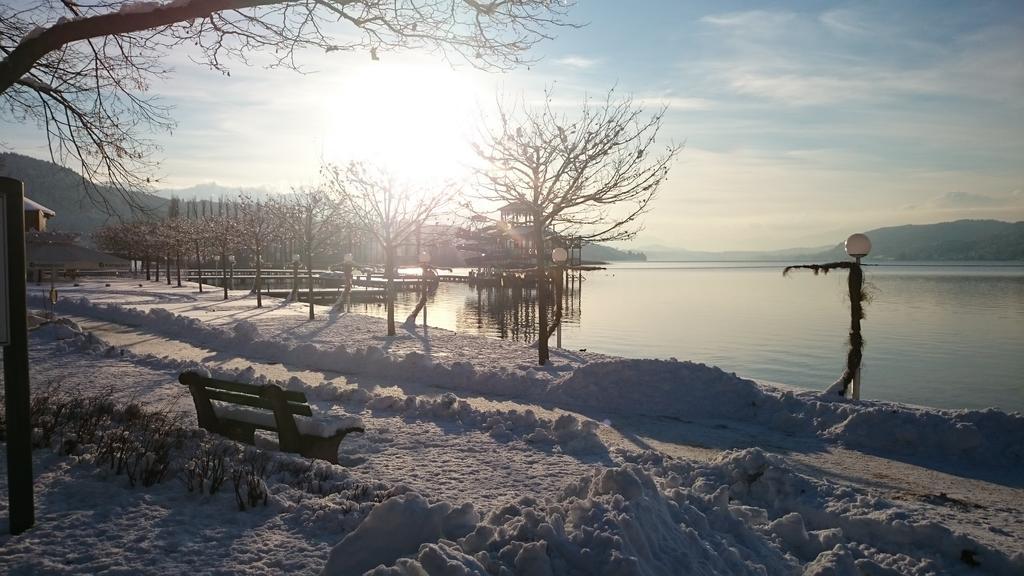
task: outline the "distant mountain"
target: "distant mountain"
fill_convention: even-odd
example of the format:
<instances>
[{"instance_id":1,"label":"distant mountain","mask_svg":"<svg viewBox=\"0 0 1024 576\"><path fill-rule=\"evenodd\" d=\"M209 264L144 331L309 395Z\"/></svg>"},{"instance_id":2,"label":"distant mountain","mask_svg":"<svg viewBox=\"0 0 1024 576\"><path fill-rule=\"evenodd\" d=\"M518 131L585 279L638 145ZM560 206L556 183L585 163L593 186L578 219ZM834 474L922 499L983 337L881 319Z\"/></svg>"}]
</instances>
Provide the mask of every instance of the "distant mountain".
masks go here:
<instances>
[{"instance_id":1,"label":"distant mountain","mask_svg":"<svg viewBox=\"0 0 1024 576\"><path fill-rule=\"evenodd\" d=\"M720 252L706 251L695 251L658 245L640 247L649 261L760 261L785 260L810 254L824 252L832 247L827 246L794 248L770 251L724 251Z\"/></svg>"},{"instance_id":2,"label":"distant mountain","mask_svg":"<svg viewBox=\"0 0 1024 576\"><path fill-rule=\"evenodd\" d=\"M874 229L866 232L873 245L869 260L932 261L972 261L1024 260L1024 222L1006 222L994 220L959 220L951 222L922 225L907 225ZM656 261L766 261L775 260L827 261L847 258L842 242L833 246L810 248L795 248L772 251L747 251L703 252L659 246L642 247L649 260Z\"/></svg>"},{"instance_id":3,"label":"distant mountain","mask_svg":"<svg viewBox=\"0 0 1024 576\"><path fill-rule=\"evenodd\" d=\"M900 260L967 261L974 260L991 261L1024 260L1024 222L1006 222L994 220L959 220L951 222L923 225L909 225L881 228L866 232L872 243L872 250L867 260ZM821 260L847 258L844 248L841 243L828 250L809 256Z\"/></svg>"},{"instance_id":4,"label":"distant mountain","mask_svg":"<svg viewBox=\"0 0 1024 576\"><path fill-rule=\"evenodd\" d=\"M94 200L87 195L80 175L74 171L49 162L14 153L0 153L0 175L18 179L24 182L26 196L56 212L56 216L48 222L51 230L81 233L86 241L92 231L106 223L120 218L132 218L132 210L120 193L108 186L98 185L98 197ZM150 194L139 194L136 199L146 209L160 211L166 204L166 200Z\"/></svg>"},{"instance_id":5,"label":"distant mountain","mask_svg":"<svg viewBox=\"0 0 1024 576\"><path fill-rule=\"evenodd\" d=\"M214 201L223 198L236 199L241 193L256 199L263 199L278 193L264 187L230 187L221 185L214 182L198 184L190 187L177 189L163 189L153 192L159 196L165 198L179 197L183 200L193 200L191 199Z\"/></svg>"},{"instance_id":6,"label":"distant mountain","mask_svg":"<svg viewBox=\"0 0 1024 576\"><path fill-rule=\"evenodd\" d=\"M619 261L646 261L647 257L644 253L630 250L621 250L609 246L598 244L588 244L583 246L582 253L582 260L591 262L598 261L602 262Z\"/></svg>"}]
</instances>

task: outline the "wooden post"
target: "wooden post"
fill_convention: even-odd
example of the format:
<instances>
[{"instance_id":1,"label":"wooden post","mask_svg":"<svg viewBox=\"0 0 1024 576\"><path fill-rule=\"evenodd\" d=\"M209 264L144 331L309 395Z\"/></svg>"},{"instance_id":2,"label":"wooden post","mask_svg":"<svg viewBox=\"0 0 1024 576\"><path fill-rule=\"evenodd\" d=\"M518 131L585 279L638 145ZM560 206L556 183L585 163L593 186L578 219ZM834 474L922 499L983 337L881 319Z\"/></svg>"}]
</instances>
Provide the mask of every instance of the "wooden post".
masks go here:
<instances>
[{"instance_id":1,"label":"wooden post","mask_svg":"<svg viewBox=\"0 0 1024 576\"><path fill-rule=\"evenodd\" d=\"M3 351L5 390L5 403L9 513L9 529L12 534L20 534L34 525L34 500L32 466L27 321L25 237L24 227L23 182L0 176L0 191L2 195L5 223L4 254L0 255L6 261L3 267L6 283L0 290L6 289L6 298L0 298L0 305L6 306L6 329L0 336L4 344Z\"/></svg>"},{"instance_id":2,"label":"wooden post","mask_svg":"<svg viewBox=\"0 0 1024 576\"><path fill-rule=\"evenodd\" d=\"M849 283L849 290L851 302L851 348L852 354L855 358L855 365L853 374L851 398L855 400L860 400L861 373L863 357L863 340L860 322L863 315L863 273L861 267L861 256L856 256L856 266L850 270Z\"/></svg>"}]
</instances>

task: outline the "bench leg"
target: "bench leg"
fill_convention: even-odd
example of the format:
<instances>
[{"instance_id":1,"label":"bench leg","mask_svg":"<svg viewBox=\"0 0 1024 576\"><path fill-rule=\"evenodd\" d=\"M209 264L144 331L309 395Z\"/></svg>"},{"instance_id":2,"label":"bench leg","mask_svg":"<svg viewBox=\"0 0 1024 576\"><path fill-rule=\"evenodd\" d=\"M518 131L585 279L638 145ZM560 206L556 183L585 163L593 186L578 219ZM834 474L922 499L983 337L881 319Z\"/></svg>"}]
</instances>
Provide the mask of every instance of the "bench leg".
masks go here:
<instances>
[{"instance_id":1,"label":"bench leg","mask_svg":"<svg viewBox=\"0 0 1024 576\"><path fill-rule=\"evenodd\" d=\"M338 464L338 448L342 440L348 433L355 432L364 432L364 428L354 427L345 429L330 437L320 437L303 435L300 453L304 457L324 460L334 464Z\"/></svg>"}]
</instances>

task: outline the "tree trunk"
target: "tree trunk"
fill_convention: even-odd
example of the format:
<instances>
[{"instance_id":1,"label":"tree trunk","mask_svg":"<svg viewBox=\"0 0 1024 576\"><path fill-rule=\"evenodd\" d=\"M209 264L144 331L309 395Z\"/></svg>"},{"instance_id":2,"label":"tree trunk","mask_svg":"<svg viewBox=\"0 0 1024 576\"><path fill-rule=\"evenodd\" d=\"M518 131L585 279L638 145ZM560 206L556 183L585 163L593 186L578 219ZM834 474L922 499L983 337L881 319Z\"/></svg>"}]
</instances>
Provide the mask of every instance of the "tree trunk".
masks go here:
<instances>
[{"instance_id":1,"label":"tree trunk","mask_svg":"<svg viewBox=\"0 0 1024 576\"><path fill-rule=\"evenodd\" d=\"M546 262L544 247L544 229L542 219L534 214L534 244L536 252L537 278L538 348L538 365L545 365L549 362L547 300L547 285Z\"/></svg>"},{"instance_id":2,"label":"tree trunk","mask_svg":"<svg viewBox=\"0 0 1024 576\"><path fill-rule=\"evenodd\" d=\"M166 274L165 275L166 279L166 283L168 286L172 284L171 275L171 260L170 253L165 255Z\"/></svg>"},{"instance_id":3,"label":"tree trunk","mask_svg":"<svg viewBox=\"0 0 1024 576\"><path fill-rule=\"evenodd\" d=\"M414 327L416 318L419 314L426 306L428 293L427 282L427 268L425 265L422 270L421 285L421 294L416 306L406 319L405 324L410 327ZM424 326L426 326L426 321L424 321Z\"/></svg>"},{"instance_id":4,"label":"tree trunk","mask_svg":"<svg viewBox=\"0 0 1024 576\"><path fill-rule=\"evenodd\" d=\"M394 281L394 267L395 259L394 248L391 246L385 246L386 278L386 297L387 319L387 335L392 336L396 335L395 322L395 304Z\"/></svg>"},{"instance_id":5,"label":"tree trunk","mask_svg":"<svg viewBox=\"0 0 1024 576\"><path fill-rule=\"evenodd\" d=\"M176 252L176 275L177 287L182 287L181 268L181 255L180 250Z\"/></svg>"},{"instance_id":6,"label":"tree trunk","mask_svg":"<svg viewBox=\"0 0 1024 576\"><path fill-rule=\"evenodd\" d=\"M161 268L159 260L159 257L157 257L155 263L155 280L156 282L160 282L160 272Z\"/></svg>"},{"instance_id":7,"label":"tree trunk","mask_svg":"<svg viewBox=\"0 0 1024 576\"><path fill-rule=\"evenodd\" d=\"M200 254L199 243L197 240L195 243L196 258L197 278L199 286L199 292L203 293L202 261Z\"/></svg>"},{"instance_id":8,"label":"tree trunk","mask_svg":"<svg viewBox=\"0 0 1024 576\"><path fill-rule=\"evenodd\" d=\"M309 312L309 319L313 320L315 316L314 309L314 293L311 260L311 253L307 252L307 260L306 264L307 266L308 298L309 302L308 306Z\"/></svg>"},{"instance_id":9,"label":"tree trunk","mask_svg":"<svg viewBox=\"0 0 1024 576\"><path fill-rule=\"evenodd\" d=\"M260 251L256 251L255 258L256 264L254 284L254 288L256 292L257 308L262 308L262 285L261 268L262 264Z\"/></svg>"},{"instance_id":10,"label":"tree trunk","mask_svg":"<svg viewBox=\"0 0 1024 576\"><path fill-rule=\"evenodd\" d=\"M145 271L146 279L148 281L152 280L151 279L151 264L150 259L148 254L144 256Z\"/></svg>"},{"instance_id":11,"label":"tree trunk","mask_svg":"<svg viewBox=\"0 0 1024 576\"><path fill-rule=\"evenodd\" d=\"M222 275L223 297L224 301L228 299L228 286L227 263L227 257L225 253L222 253L221 257L222 267Z\"/></svg>"}]
</instances>

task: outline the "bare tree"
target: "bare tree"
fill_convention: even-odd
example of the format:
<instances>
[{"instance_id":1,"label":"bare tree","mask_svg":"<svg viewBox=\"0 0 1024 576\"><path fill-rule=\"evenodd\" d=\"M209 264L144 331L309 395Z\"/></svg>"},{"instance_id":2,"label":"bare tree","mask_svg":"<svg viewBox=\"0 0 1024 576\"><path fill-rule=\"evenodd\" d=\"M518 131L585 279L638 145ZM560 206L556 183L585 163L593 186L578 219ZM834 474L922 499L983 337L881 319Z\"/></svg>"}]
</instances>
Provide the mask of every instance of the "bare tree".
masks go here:
<instances>
[{"instance_id":1,"label":"bare tree","mask_svg":"<svg viewBox=\"0 0 1024 576\"><path fill-rule=\"evenodd\" d=\"M199 292L204 293L203 276L203 259L208 253L210 241L210 232L207 225L205 211L207 205L205 201L192 200L186 204L186 218L182 222L183 230L188 247L195 259L196 270Z\"/></svg>"},{"instance_id":2,"label":"bare tree","mask_svg":"<svg viewBox=\"0 0 1024 576\"><path fill-rule=\"evenodd\" d=\"M144 254L144 248L142 244L144 237L142 226L139 222L111 222L93 231L93 238L99 248L105 251L129 260L134 271L136 260Z\"/></svg>"},{"instance_id":3,"label":"bare tree","mask_svg":"<svg viewBox=\"0 0 1024 576\"><path fill-rule=\"evenodd\" d=\"M628 97L617 99L610 90L605 99L597 104L586 99L579 114L569 118L554 109L549 91L542 106L534 109L509 110L499 103L499 121L474 148L487 165L479 171L478 199L513 205L531 215L531 238L535 255L538 284L539 362L543 366L549 359L548 340L555 325L548 326L547 301L547 276L548 242L552 236L572 237L585 242L631 239L640 229L640 217L647 212L680 147L670 144L660 156L650 154L665 113L664 107L649 117Z\"/></svg>"},{"instance_id":4,"label":"bare tree","mask_svg":"<svg viewBox=\"0 0 1024 576\"><path fill-rule=\"evenodd\" d=\"M380 169L368 168L362 164L353 162L345 168L330 166L325 169L330 188L343 194L348 212L351 216L353 224L378 242L384 252L385 260L387 323L387 332L389 336L395 335L395 297L394 278L396 271L398 250L400 246L408 244L415 234L428 219L436 218L452 198L456 191L453 185L444 185L435 190L424 190L399 181L392 175Z\"/></svg>"},{"instance_id":5,"label":"bare tree","mask_svg":"<svg viewBox=\"0 0 1024 576\"><path fill-rule=\"evenodd\" d=\"M239 214L238 223L239 241L240 245L249 251L255 262L255 273L253 286L258 308L262 308L262 278L263 258L268 244L281 231L281 223L275 216L278 212L275 208L276 201L261 201L242 195L238 204Z\"/></svg>"},{"instance_id":6,"label":"bare tree","mask_svg":"<svg viewBox=\"0 0 1024 576\"><path fill-rule=\"evenodd\" d=\"M219 255L222 272L222 279L223 299L228 300L228 258L241 245L238 220L231 212L231 205L222 199L217 202L216 214L211 208L210 214L203 217L205 231L203 235L207 238L214 253Z\"/></svg>"},{"instance_id":7,"label":"bare tree","mask_svg":"<svg viewBox=\"0 0 1024 576\"><path fill-rule=\"evenodd\" d=\"M348 227L346 205L343 196L338 188L316 187L293 190L292 194L278 204L281 223L285 231L293 240L305 262L307 278L309 319L315 319L312 275L314 256L320 255L340 241Z\"/></svg>"},{"instance_id":8,"label":"bare tree","mask_svg":"<svg viewBox=\"0 0 1024 576\"><path fill-rule=\"evenodd\" d=\"M156 145L142 135L152 130L169 130L173 125L168 108L146 95L151 83L170 74L164 58L170 50L189 46L192 59L227 74L229 59L247 63L256 52L265 52L271 66L300 69L295 57L300 50L365 51L375 60L383 52L395 49L437 50L447 57L459 56L482 68L507 68L529 60L525 54L536 43L550 37L550 29L567 25L563 20L573 0L397 0L389 3L372 0L175 0L162 3L119 0L103 0L81 3L70 0L29 0L24 3L0 3L0 111L16 121L35 121L46 131L52 159L59 164L78 163L88 190L92 182L108 182L136 206L134 191L147 187L155 166L150 159Z\"/></svg>"}]
</instances>

